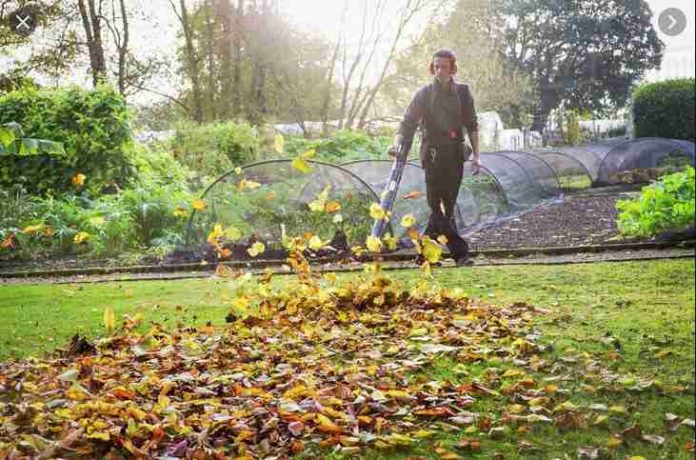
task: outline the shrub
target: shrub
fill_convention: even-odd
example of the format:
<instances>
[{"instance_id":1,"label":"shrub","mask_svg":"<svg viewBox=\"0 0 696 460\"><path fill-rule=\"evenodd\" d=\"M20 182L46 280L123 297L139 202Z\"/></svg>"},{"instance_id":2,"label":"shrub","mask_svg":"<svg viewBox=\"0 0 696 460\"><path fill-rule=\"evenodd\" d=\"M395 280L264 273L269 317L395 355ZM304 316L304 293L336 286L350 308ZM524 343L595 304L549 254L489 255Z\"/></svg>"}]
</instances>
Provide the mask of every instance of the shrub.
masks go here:
<instances>
[{"instance_id":1,"label":"shrub","mask_svg":"<svg viewBox=\"0 0 696 460\"><path fill-rule=\"evenodd\" d=\"M695 79L677 79L666 81L641 85L633 92L633 109L635 133L636 137L660 137L678 139L694 140L694 127L695 119L694 115L696 103L694 92L696 88Z\"/></svg>"},{"instance_id":2,"label":"shrub","mask_svg":"<svg viewBox=\"0 0 696 460\"><path fill-rule=\"evenodd\" d=\"M684 228L694 223L695 211L695 198L694 167L688 166L684 171L663 176L656 182L643 188L640 197L634 200L621 200L617 202L616 206L620 213L618 217L618 228L622 234L631 236L646 237L654 236L664 231Z\"/></svg>"},{"instance_id":3,"label":"shrub","mask_svg":"<svg viewBox=\"0 0 696 460\"><path fill-rule=\"evenodd\" d=\"M386 152L392 141L392 137L382 136L370 136L362 132L342 130L334 133L329 137L311 140L301 137L289 137L286 144L286 156L296 156L307 150L316 149L318 159L331 162L342 162L357 159L386 158Z\"/></svg>"},{"instance_id":4,"label":"shrub","mask_svg":"<svg viewBox=\"0 0 696 460\"><path fill-rule=\"evenodd\" d=\"M20 181L28 191L41 194L66 191L71 187L70 178L79 172L87 177L87 187L98 190L107 185L114 183L124 186L134 173L127 148L131 139L125 102L121 96L111 89L104 87L91 91L76 88L66 89L39 89L28 87L0 96L0 124L15 122L21 124L26 137L48 139L62 143L66 153L65 157L58 158L45 155L7 157L0 166L0 186L7 186Z\"/></svg>"},{"instance_id":5,"label":"shrub","mask_svg":"<svg viewBox=\"0 0 696 460\"><path fill-rule=\"evenodd\" d=\"M254 161L260 157L260 146L257 134L252 126L246 123L223 122L198 125L191 123L182 123L177 126L176 133L171 142L171 148L176 159L188 168L205 176L217 176L226 172L237 166Z\"/></svg>"}]
</instances>

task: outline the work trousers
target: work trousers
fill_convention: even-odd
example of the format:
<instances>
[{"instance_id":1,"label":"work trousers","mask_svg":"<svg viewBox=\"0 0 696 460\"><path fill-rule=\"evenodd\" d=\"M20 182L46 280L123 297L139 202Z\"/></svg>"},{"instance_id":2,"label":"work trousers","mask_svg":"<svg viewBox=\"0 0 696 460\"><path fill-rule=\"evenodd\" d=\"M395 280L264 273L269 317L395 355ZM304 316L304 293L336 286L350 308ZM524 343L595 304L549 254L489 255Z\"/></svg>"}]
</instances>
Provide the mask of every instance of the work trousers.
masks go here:
<instances>
[{"instance_id":1,"label":"work trousers","mask_svg":"<svg viewBox=\"0 0 696 460\"><path fill-rule=\"evenodd\" d=\"M422 163L425 171L427 198L431 213L425 234L434 239L441 235L447 237L447 246L451 255L455 260L469 256L469 248L467 243L457 232L454 215L457 197L463 176L464 163L466 155L466 147L462 143L436 146L423 145L424 151L421 152Z\"/></svg>"}]
</instances>

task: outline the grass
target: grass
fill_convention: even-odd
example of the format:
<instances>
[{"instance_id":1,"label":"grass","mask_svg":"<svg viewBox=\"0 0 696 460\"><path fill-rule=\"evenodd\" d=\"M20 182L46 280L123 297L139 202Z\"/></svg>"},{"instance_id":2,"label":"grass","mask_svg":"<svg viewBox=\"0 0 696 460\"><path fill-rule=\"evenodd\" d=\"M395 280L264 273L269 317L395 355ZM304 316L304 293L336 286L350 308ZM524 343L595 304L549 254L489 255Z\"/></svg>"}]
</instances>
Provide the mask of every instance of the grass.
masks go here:
<instances>
[{"instance_id":1,"label":"grass","mask_svg":"<svg viewBox=\"0 0 696 460\"><path fill-rule=\"evenodd\" d=\"M496 452L506 458L562 458L569 453L575 459L578 446L605 447L610 436L637 422L645 434L657 434L666 438L665 444L658 447L637 439L613 450L608 458L621 459L639 454L647 459L689 459L694 457L683 445L693 439L693 430L682 427L674 433L667 432L663 422L664 414L671 413L694 419L694 277L694 260L601 263L558 266L514 266L435 270L436 279L444 287L462 289L471 296L502 305L523 300L550 311L537 319L535 326L553 347L553 354L559 356L579 356L589 353L602 359L612 371L638 379L655 379L662 392L652 389L643 392L614 388L610 391L581 391L579 382L570 381L566 386L573 389L573 402L578 405L597 403L624 406L628 413L610 417L605 426L562 432L554 427L540 427L525 433L508 432L498 441L483 437L482 451L474 457L491 459ZM117 315L143 313L147 319L173 325L223 324L234 286L230 281L194 280L171 282L156 281L74 285L6 285L0 287L0 359L39 355L67 342L76 331L93 338L102 334L101 320L104 307L111 306ZM411 377L463 381L485 373L495 362L470 367L462 372L451 360L443 358L424 376ZM415 455L437 458L430 441L406 451L370 452L364 458L405 458ZM484 400L470 410L498 414L505 410L492 400ZM408 285L422 277L419 271L397 271L392 276ZM467 434L455 433L438 435L437 441L448 447ZM517 444L520 439L530 442L537 450L521 450ZM676 384L687 387L688 391L671 391Z\"/></svg>"}]
</instances>

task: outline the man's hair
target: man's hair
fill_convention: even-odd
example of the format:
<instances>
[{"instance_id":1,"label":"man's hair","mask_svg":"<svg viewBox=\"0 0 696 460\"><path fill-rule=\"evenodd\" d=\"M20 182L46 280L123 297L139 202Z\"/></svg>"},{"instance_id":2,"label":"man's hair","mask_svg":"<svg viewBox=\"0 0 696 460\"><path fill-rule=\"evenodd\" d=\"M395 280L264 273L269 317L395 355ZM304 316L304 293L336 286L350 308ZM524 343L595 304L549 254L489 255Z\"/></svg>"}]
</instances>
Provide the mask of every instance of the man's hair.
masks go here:
<instances>
[{"instance_id":1,"label":"man's hair","mask_svg":"<svg viewBox=\"0 0 696 460\"><path fill-rule=\"evenodd\" d=\"M436 58L440 58L449 59L451 63L453 70L453 74L456 74L458 68L457 65L457 60L456 55L453 50L445 49L440 49L433 54L432 59L429 66L430 73L434 75L435 73L433 62Z\"/></svg>"}]
</instances>

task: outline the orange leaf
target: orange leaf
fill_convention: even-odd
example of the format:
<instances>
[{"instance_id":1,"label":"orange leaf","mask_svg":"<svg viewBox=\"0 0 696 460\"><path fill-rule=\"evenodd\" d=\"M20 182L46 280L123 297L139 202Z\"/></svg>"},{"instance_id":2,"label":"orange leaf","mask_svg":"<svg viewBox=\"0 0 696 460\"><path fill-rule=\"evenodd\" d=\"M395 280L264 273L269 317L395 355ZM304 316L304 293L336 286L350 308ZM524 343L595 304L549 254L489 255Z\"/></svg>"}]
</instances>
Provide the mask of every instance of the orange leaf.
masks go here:
<instances>
[{"instance_id":1,"label":"orange leaf","mask_svg":"<svg viewBox=\"0 0 696 460\"><path fill-rule=\"evenodd\" d=\"M137 397L136 396L135 392L133 390L129 390L123 387L117 387L110 391L111 395L119 399L124 399L133 400Z\"/></svg>"},{"instance_id":2,"label":"orange leaf","mask_svg":"<svg viewBox=\"0 0 696 460\"><path fill-rule=\"evenodd\" d=\"M404 199L414 199L422 197L424 195L422 192L418 191L411 191L401 196Z\"/></svg>"}]
</instances>

